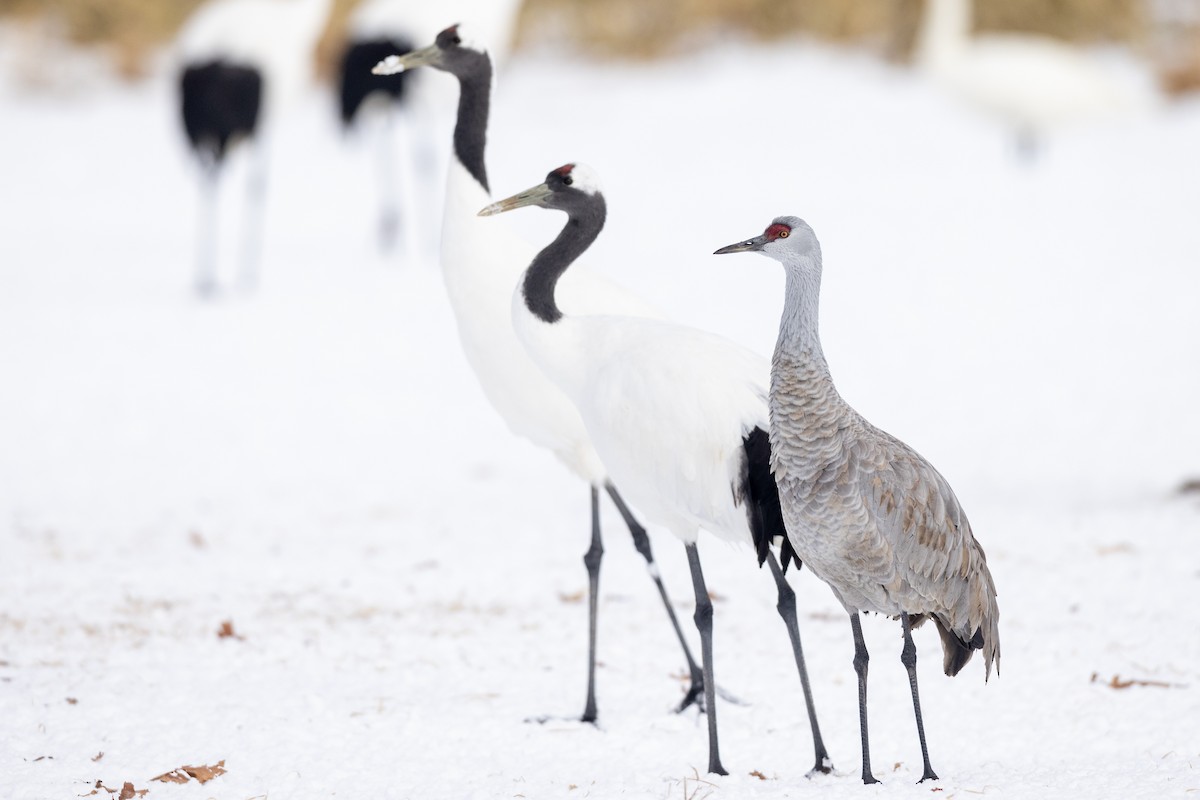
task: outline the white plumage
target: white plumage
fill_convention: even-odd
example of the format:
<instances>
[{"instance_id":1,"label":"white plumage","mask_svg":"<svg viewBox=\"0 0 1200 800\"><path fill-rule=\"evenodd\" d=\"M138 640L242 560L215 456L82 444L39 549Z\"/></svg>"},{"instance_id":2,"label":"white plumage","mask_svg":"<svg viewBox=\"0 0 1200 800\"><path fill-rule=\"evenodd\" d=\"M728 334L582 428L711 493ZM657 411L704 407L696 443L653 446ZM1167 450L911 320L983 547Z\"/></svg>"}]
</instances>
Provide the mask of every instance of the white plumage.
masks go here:
<instances>
[{"instance_id":1,"label":"white plumage","mask_svg":"<svg viewBox=\"0 0 1200 800\"><path fill-rule=\"evenodd\" d=\"M176 56L184 127L203 169L195 285L202 297L217 290L217 214L218 180L228 148L246 139L255 143L246 183L246 206L241 215L242 238L240 260L241 281L247 288L256 284L259 241L266 187L267 159L266 142L284 109L299 98L311 79L313 53L333 0L213 0L190 17L177 39Z\"/></svg>"},{"instance_id":2,"label":"white plumage","mask_svg":"<svg viewBox=\"0 0 1200 800\"><path fill-rule=\"evenodd\" d=\"M519 336L539 364L574 402L611 477L648 519L662 525L686 543L695 543L701 528L728 542L750 543L751 535L743 498L738 491L745 460L742 440L756 427L766 431L769 423L766 401L770 367L765 359L717 335L661 321L573 312L564 300L564 319L550 326L530 314L519 291L514 299L513 318Z\"/></svg>"},{"instance_id":3,"label":"white plumage","mask_svg":"<svg viewBox=\"0 0 1200 800\"><path fill-rule=\"evenodd\" d=\"M181 64L191 64L209 60L223 60L254 67L263 73L266 107L265 122L269 122L300 95L312 79L314 48L326 22L333 0L213 0L196 11L185 24L177 40L178 58Z\"/></svg>"}]
</instances>

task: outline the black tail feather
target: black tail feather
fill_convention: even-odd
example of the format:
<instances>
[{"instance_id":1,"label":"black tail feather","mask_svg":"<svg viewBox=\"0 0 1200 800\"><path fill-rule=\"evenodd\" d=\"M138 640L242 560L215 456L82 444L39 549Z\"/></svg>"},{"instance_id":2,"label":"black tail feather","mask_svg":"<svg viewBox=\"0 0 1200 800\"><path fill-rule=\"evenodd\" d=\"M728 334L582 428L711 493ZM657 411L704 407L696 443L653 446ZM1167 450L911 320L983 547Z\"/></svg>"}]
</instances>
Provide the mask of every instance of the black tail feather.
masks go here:
<instances>
[{"instance_id":1,"label":"black tail feather","mask_svg":"<svg viewBox=\"0 0 1200 800\"><path fill-rule=\"evenodd\" d=\"M770 469L771 449L768 433L759 427L755 427L743 440L746 462L741 492L746 501L747 513L753 542L760 567L764 562L775 537L781 538L780 558L784 573L793 561L798 569L803 565L788 541L776 482Z\"/></svg>"},{"instance_id":2,"label":"black tail feather","mask_svg":"<svg viewBox=\"0 0 1200 800\"><path fill-rule=\"evenodd\" d=\"M984 639L982 629L977 629L970 641L965 641L949 629L945 625L937 616L932 616L942 641L944 654L944 671L947 676L955 677L970 660L975 650L982 649L984 645Z\"/></svg>"},{"instance_id":3,"label":"black tail feather","mask_svg":"<svg viewBox=\"0 0 1200 800\"><path fill-rule=\"evenodd\" d=\"M239 138L253 135L258 123L263 95L263 81L261 73L253 67L217 60L188 65L179 76L182 116L186 133L193 147L202 158L215 166L221 165L229 145Z\"/></svg>"}]
</instances>

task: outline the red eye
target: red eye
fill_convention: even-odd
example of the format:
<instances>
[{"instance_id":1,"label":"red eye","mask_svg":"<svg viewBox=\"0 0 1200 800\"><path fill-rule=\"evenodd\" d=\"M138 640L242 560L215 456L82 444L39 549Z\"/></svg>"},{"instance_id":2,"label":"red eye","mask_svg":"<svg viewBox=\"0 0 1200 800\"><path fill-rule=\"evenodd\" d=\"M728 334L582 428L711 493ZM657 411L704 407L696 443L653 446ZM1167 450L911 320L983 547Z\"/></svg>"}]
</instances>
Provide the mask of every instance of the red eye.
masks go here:
<instances>
[{"instance_id":1,"label":"red eye","mask_svg":"<svg viewBox=\"0 0 1200 800\"><path fill-rule=\"evenodd\" d=\"M789 226L779 223L775 223L766 228L765 235L769 242L782 238L787 238L790 234L791 230Z\"/></svg>"}]
</instances>

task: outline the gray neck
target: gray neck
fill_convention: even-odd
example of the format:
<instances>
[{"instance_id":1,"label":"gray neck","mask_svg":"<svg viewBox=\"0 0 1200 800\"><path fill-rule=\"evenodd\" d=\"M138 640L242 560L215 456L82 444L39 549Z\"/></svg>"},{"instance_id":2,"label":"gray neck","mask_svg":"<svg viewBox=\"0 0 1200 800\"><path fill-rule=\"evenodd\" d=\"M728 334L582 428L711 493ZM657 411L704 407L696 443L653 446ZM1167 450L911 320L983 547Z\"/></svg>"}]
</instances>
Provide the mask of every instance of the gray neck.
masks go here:
<instances>
[{"instance_id":1,"label":"gray neck","mask_svg":"<svg viewBox=\"0 0 1200 800\"><path fill-rule=\"evenodd\" d=\"M819 298L821 278L820 256L797 256L792 263L785 264L786 272L785 299L776 351L820 366L822 372L829 373L819 336Z\"/></svg>"}]
</instances>

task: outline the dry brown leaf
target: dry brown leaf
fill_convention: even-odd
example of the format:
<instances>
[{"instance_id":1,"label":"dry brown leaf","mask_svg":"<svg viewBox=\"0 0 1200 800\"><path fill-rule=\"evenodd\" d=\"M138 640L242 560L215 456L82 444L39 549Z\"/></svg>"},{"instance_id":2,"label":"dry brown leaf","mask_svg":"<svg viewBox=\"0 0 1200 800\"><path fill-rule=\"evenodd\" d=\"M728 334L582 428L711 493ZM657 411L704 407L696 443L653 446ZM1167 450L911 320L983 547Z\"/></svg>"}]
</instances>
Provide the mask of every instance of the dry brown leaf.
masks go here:
<instances>
[{"instance_id":1,"label":"dry brown leaf","mask_svg":"<svg viewBox=\"0 0 1200 800\"><path fill-rule=\"evenodd\" d=\"M205 549L207 546L207 542L203 534L196 530L191 530L188 537L190 544L197 549Z\"/></svg>"},{"instance_id":2,"label":"dry brown leaf","mask_svg":"<svg viewBox=\"0 0 1200 800\"><path fill-rule=\"evenodd\" d=\"M1166 688L1185 688L1180 684L1172 684L1164 681L1137 679L1121 679L1118 675L1114 675L1109 681L1101 681L1098 673L1093 671L1090 682L1094 683L1101 682L1110 688L1121 690L1136 686L1143 687Z\"/></svg>"},{"instance_id":3,"label":"dry brown leaf","mask_svg":"<svg viewBox=\"0 0 1200 800\"><path fill-rule=\"evenodd\" d=\"M97 795L101 789L110 795L119 794L117 800L133 800L133 798L143 796L148 793L148 789L136 790L131 782L125 782L120 790L108 787L103 784L101 780L97 780L92 791L85 795L78 795L78 797L88 797Z\"/></svg>"},{"instance_id":4,"label":"dry brown leaf","mask_svg":"<svg viewBox=\"0 0 1200 800\"><path fill-rule=\"evenodd\" d=\"M124 782L117 800L133 800L133 798L143 796L148 793L149 789L136 790L131 782Z\"/></svg>"},{"instance_id":5,"label":"dry brown leaf","mask_svg":"<svg viewBox=\"0 0 1200 800\"><path fill-rule=\"evenodd\" d=\"M229 620L221 621L217 634L219 638L234 638L238 640L244 640L244 637L236 633L233 627L233 623Z\"/></svg>"},{"instance_id":6,"label":"dry brown leaf","mask_svg":"<svg viewBox=\"0 0 1200 800\"><path fill-rule=\"evenodd\" d=\"M223 759L216 764L209 766L184 766L179 768L190 776L203 784L227 772L224 767L224 761Z\"/></svg>"},{"instance_id":7,"label":"dry brown leaf","mask_svg":"<svg viewBox=\"0 0 1200 800\"><path fill-rule=\"evenodd\" d=\"M70 697L66 697L66 702L71 705L76 705L78 702L77 698Z\"/></svg>"},{"instance_id":8,"label":"dry brown leaf","mask_svg":"<svg viewBox=\"0 0 1200 800\"><path fill-rule=\"evenodd\" d=\"M558 597L561 603L574 604L582 602L586 595L585 591L581 590L573 593L558 592Z\"/></svg>"},{"instance_id":9,"label":"dry brown leaf","mask_svg":"<svg viewBox=\"0 0 1200 800\"><path fill-rule=\"evenodd\" d=\"M768 779L760 770L755 770L750 773L751 776L756 777L764 781Z\"/></svg>"},{"instance_id":10,"label":"dry brown leaf","mask_svg":"<svg viewBox=\"0 0 1200 800\"><path fill-rule=\"evenodd\" d=\"M99 751L91 760L94 762L101 760L104 755L104 751Z\"/></svg>"},{"instance_id":11,"label":"dry brown leaf","mask_svg":"<svg viewBox=\"0 0 1200 800\"><path fill-rule=\"evenodd\" d=\"M186 765L151 779L153 781L168 783L187 783L190 779L194 779L203 784L226 772L223 759L216 764L209 766L194 766Z\"/></svg>"},{"instance_id":12,"label":"dry brown leaf","mask_svg":"<svg viewBox=\"0 0 1200 800\"><path fill-rule=\"evenodd\" d=\"M188 775L179 768L155 777L150 780L153 781L168 783L187 783L189 779Z\"/></svg>"}]
</instances>

